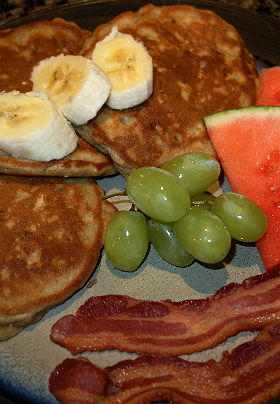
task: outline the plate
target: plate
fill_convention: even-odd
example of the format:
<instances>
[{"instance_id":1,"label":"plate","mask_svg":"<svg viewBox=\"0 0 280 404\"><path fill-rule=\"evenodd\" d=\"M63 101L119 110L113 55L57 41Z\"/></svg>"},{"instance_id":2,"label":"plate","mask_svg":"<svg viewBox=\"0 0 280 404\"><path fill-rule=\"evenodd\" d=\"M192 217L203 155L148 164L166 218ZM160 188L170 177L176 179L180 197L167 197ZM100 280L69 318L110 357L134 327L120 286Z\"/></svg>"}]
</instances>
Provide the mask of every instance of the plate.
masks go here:
<instances>
[{"instance_id":1,"label":"plate","mask_svg":"<svg viewBox=\"0 0 280 404\"><path fill-rule=\"evenodd\" d=\"M204 267L196 263L187 268L176 268L163 261L152 248L147 259L135 273L126 273L118 271L111 266L103 252L100 262L91 278L98 281L90 288L83 288L64 304L48 312L40 322L28 327L15 337L0 343L0 388L3 393L0 403L58 404L48 389L48 379L51 372L60 362L70 355L66 350L52 343L49 338L51 326L63 315L72 313L92 295L113 294L127 294L138 298L158 300L165 299L180 300L202 298L213 293L222 286L231 282L240 282L246 278L266 271L256 248L237 245L232 261L227 266L215 270ZM280 23L252 13L246 10L210 1L156 1L157 6L176 3L193 5L197 7L214 11L224 19L236 27L242 36L248 49L259 59L271 65L280 65L280 50L279 46L280 30ZM148 2L141 0L106 0L100 1L84 2L52 7L2 25L1 29L12 27L39 20L59 17L76 22L82 28L93 30L98 24L106 22L119 13L128 10L135 10ZM200 361L212 358L219 359L223 350L231 350L235 346L252 338L252 333L244 332L227 340L217 348L186 356L187 359ZM98 365L107 366L124 359L137 357L136 355L113 351L112 352L88 353L84 355ZM115 189L123 190L125 186L124 178L119 175L111 178L105 178L98 181L106 192ZM226 181L223 185L224 190L230 189Z\"/></svg>"}]
</instances>

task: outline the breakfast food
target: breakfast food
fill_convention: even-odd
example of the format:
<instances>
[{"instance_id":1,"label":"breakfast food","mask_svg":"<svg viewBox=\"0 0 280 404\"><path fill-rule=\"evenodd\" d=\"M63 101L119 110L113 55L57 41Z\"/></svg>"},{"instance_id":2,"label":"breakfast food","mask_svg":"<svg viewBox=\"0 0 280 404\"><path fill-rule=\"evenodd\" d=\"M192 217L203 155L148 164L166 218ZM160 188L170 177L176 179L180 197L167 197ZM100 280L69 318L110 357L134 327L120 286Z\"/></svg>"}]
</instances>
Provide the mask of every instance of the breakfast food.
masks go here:
<instances>
[{"instance_id":1,"label":"breakfast food","mask_svg":"<svg viewBox=\"0 0 280 404\"><path fill-rule=\"evenodd\" d=\"M68 377L67 377L70 388L72 392L75 391L79 390L79 386L80 387L79 383L83 377L84 373L83 375L82 370L78 375L77 377L75 374L75 381L72 380L70 376ZM116 377L115 381L114 379L112 376L112 382L113 384L116 380L116 385L114 385L110 384L110 379L108 383L109 386L108 391L106 391L105 395L110 396L111 393L113 389L123 388L123 390L126 390L127 386L129 389L129 385L125 384L122 386L117 385L118 382L117 377ZM172 397L171 392L169 396L169 392L167 392L168 396L164 396L164 393L156 393L159 395L157 396L160 400L161 397L166 398L168 399ZM158 313L159 317L161 313L159 309L157 312L157 307L154 306L152 309L152 313L156 315L156 317ZM141 380L142 375L140 370L138 374L139 376L138 380L136 380L136 382L138 385L138 390L139 388L139 384L140 386L142 379ZM93 390L92 385L91 387L91 382L88 383L88 381L87 377L84 377L84 382L85 382L84 386L87 382L88 389ZM98 392L101 397L98 397L97 402L102 402L103 398L103 396L102 398L103 393L102 389L99 389L99 392ZM58 383L60 383L60 388L58 388L58 390L62 389L63 390L65 386L65 379L62 379L62 381ZM167 380L169 375L164 375L163 377L164 379L163 385L164 383L164 385L169 387L169 384L167 384L168 380ZM79 403L80 403L83 401L84 397L79 396L79 391L78 392L78 396L76 401ZM68 397L68 398L64 400L67 402L72 401L70 402L75 402L75 396L73 400L73 395L72 397ZM149 358L147 358L147 362L146 370L150 370L150 368L151 362L149 362ZM155 361L156 365L162 370L162 368L159 362ZM54 347L52 347L54 350L54 355L52 355L52 359L54 357L56 357L56 351ZM71 216L71 211L70 214L66 214L67 219L68 221L68 216L70 216L72 220L73 213ZM20 324L16 322L15 321L14 327L17 328ZM177 382L177 386L178 385L180 389L181 387L180 378L179 381ZM35 253L35 258L32 254L31 260L31 262L33 258L33 261L37 258ZM177 377L176 369L172 368L171 373L174 369L174 373ZM76 255L76 250L80 253L79 248L74 248L75 253ZM40 357L35 359L41 361L41 355L37 355ZM168 363L170 363L168 359L165 364L167 368ZM228 370L226 364L225 367L222 369L227 371ZM210 140L208 139L204 141L206 142L208 147L208 142ZM85 220L87 220L87 215L88 214L84 215ZM211 154L213 151L210 144L209 148L210 146ZM111 402L115 402L114 399L116 397L113 397ZM128 380L129 382L129 378L131 373L129 373L127 381ZM130 400L131 396L129 395L128 400L130 403ZM235 293L234 292L234 287L233 287L231 292ZM155 331L155 333L153 336L157 335L157 331ZM26 337L28 333L27 331L24 335ZM56 394L56 389L53 389L54 393ZM5 270L3 273L4 276L6 276ZM138 370L135 368L133 368L137 370L135 372L137 375ZM243 303L244 303L244 299L241 298L242 302ZM3 326L3 331L5 331L5 326ZM142 361L140 360L136 363L138 364ZM180 115L179 113L177 116L177 120ZM145 318L143 321L143 324L145 324ZM105 307L107 303L107 301L106 300L105 303ZM132 384L133 384L135 380L132 380ZM145 379L143 384L142 382L142 387L144 383L145 385ZM113 306L110 306L111 309L113 309ZM215 69L213 66L213 71L215 71ZM51 220L52 219L52 215L50 215ZM38 348L39 350L40 348L40 343ZM198 312L200 312L200 309L198 309ZM140 313L136 313L136 317L138 314ZM152 376L156 377L156 374ZM231 375L232 374L229 374L229 378ZM89 392L86 392L86 396L88 393ZM59 399L61 396L58 395ZM184 121L182 125L183 127L184 123ZM53 284L55 282L52 282L52 286ZM148 313L149 311L149 306L148 308ZM95 379L95 374L93 376ZM223 97L226 98L226 95ZM138 108L141 109L141 106ZM108 152L108 149L105 150ZM28 236L28 233L25 235ZM123 369L122 367L121 374ZM109 388L112 387L112 390ZM44 382L46 381L44 378ZM175 127L174 125L173 130ZM77 233L76 231L75 236ZM128 322L130 319L129 317ZM104 110L106 108L105 106ZM175 122L176 123L174 120L173 123ZM100 146L101 148L103 147L101 146ZM214 65L214 60L213 63ZM141 154L140 150L139 151ZM39 205L40 207L40 202ZM73 254L73 249L72 252ZM273 293L272 294L274 297ZM35 337L36 339L36 334ZM173 387L172 385L171 388ZM63 401L63 396L62 399Z\"/></svg>"},{"instance_id":2,"label":"breakfast food","mask_svg":"<svg viewBox=\"0 0 280 404\"><path fill-rule=\"evenodd\" d=\"M192 152L182 154L167 162L163 167L163 169L168 171L174 175L179 180L183 183L191 197L198 195L209 189L218 179L221 173L221 168L219 162L214 158L208 154L204 153L190 153Z\"/></svg>"},{"instance_id":3,"label":"breakfast food","mask_svg":"<svg viewBox=\"0 0 280 404\"><path fill-rule=\"evenodd\" d=\"M33 69L41 60L61 54L68 55L78 55L84 52L87 42L91 37L91 33L78 27L76 24L57 18L55 19L36 22L10 29L0 31L0 91L4 91L8 92L16 90L24 93L32 91L32 83L30 77ZM26 159L15 158L0 150L0 172L4 174L22 175L79 177L86 176L99 176L113 174L115 170L110 159L83 140L79 138L77 147L74 151L63 158L52 160L49 162L37 162Z\"/></svg>"},{"instance_id":4,"label":"breakfast food","mask_svg":"<svg viewBox=\"0 0 280 404\"><path fill-rule=\"evenodd\" d=\"M148 251L149 243L148 225L145 217L141 212L125 211L119 211L114 215L107 228L111 231L106 231L104 246L107 257L114 266L120 270L132 272L136 270L142 262Z\"/></svg>"},{"instance_id":5,"label":"breakfast food","mask_svg":"<svg viewBox=\"0 0 280 404\"><path fill-rule=\"evenodd\" d=\"M15 158L23 158L36 161L47 161L62 158L75 150L77 146L77 135L72 127L66 119L54 106L49 100L45 94L32 92L24 93L15 91L0 93L0 108L1 112L0 117L0 148Z\"/></svg>"},{"instance_id":6,"label":"breakfast food","mask_svg":"<svg viewBox=\"0 0 280 404\"><path fill-rule=\"evenodd\" d=\"M176 357L143 356L132 360L126 360L106 368L97 367L85 357L68 358L58 365L51 375L49 381L50 390L62 403L115 404L129 403L131 404L159 402L167 401L176 404L190 404L197 403L210 404L219 402L225 404L246 404L251 403L258 404L267 402L272 398L276 398L280 393L280 377L279 366L280 344L280 322L273 322L265 328L252 340L239 345L230 352L223 352L222 359L218 361L210 360L203 362L193 362Z\"/></svg>"},{"instance_id":7,"label":"breakfast food","mask_svg":"<svg viewBox=\"0 0 280 404\"><path fill-rule=\"evenodd\" d=\"M256 105L280 106L280 66L274 66L276 67L263 68L261 72L260 81L257 97Z\"/></svg>"},{"instance_id":8,"label":"breakfast food","mask_svg":"<svg viewBox=\"0 0 280 404\"><path fill-rule=\"evenodd\" d=\"M69 121L77 125L83 124L94 118L109 96L110 88L111 87L107 77L102 70L95 65L91 60L79 55L64 55L60 55L51 57L43 60L37 65L34 68L31 75L31 80L33 84L33 91L42 92L46 94L56 107Z\"/></svg>"},{"instance_id":9,"label":"breakfast food","mask_svg":"<svg viewBox=\"0 0 280 404\"><path fill-rule=\"evenodd\" d=\"M163 259L176 264L177 258L187 266L196 259L207 264L221 263L225 258L226 262L232 245L232 239L240 241L253 243L261 239L268 227L268 220L265 212L257 203L241 194L230 192L216 194L209 192L209 187L218 181L220 173L220 163L208 154L195 152L182 154L166 164L163 169L155 167L141 167L136 169L128 176L125 188L125 193L132 204L140 212L118 212L109 224L106 234L104 247L108 258L115 268L128 271L135 271L143 262L148 255L147 250L150 240ZM151 232L146 232L147 223ZM140 217L143 224L139 224ZM104 197L110 198L110 194Z\"/></svg>"},{"instance_id":10,"label":"breakfast food","mask_svg":"<svg viewBox=\"0 0 280 404\"><path fill-rule=\"evenodd\" d=\"M164 356L147 355L131 360L126 360L104 369L97 366L84 357L66 359L55 368L49 378L49 390L63 403L72 402L105 403L147 403L164 400L174 403L215 402L260 404L280 394L278 361L280 349L279 342L280 327L279 318L279 294L280 272L267 273L246 279L242 284L230 284L205 300L193 300L175 303L168 301L159 302L141 301L123 296L94 297L79 308L77 315L83 321L75 326L76 331L80 330L80 336L72 347L80 344L90 322L95 323L102 317L102 322L96 324L96 331L103 335L103 342L99 349L113 349L112 339L122 341L122 337L116 335L116 329L124 327L128 346L136 348L146 346L142 352ZM234 348L231 352L223 352L222 359L218 361L212 359L205 362L191 362L173 355L182 344L182 335L187 331L193 334L185 341L190 347L195 344L195 349L207 346L207 342L216 340L214 345L229 335L234 335L239 329L254 330L262 330L255 338ZM185 316L190 318L189 324L183 325L179 320L179 316ZM63 339L69 333L69 325L60 331ZM195 330L200 330L200 335L195 335ZM70 349L75 354L81 350ZM164 321L170 316L170 323ZM216 306L216 312L211 311ZM172 338L176 334L177 340Z\"/></svg>"},{"instance_id":11,"label":"breakfast food","mask_svg":"<svg viewBox=\"0 0 280 404\"><path fill-rule=\"evenodd\" d=\"M33 68L36 65L43 59L61 54L69 55L77 55L83 52L85 43L87 39L91 38L91 32L82 29L77 25L59 18L52 20L38 21L15 28L0 31L0 78L1 76L0 87L0 91L10 91L17 90L22 92L26 92L32 90L32 83L30 79Z\"/></svg>"},{"instance_id":12,"label":"breakfast food","mask_svg":"<svg viewBox=\"0 0 280 404\"><path fill-rule=\"evenodd\" d=\"M174 175L163 169L155 167L142 167L133 171L127 180L126 189L127 194L131 202L142 212L148 217L167 222L175 222L187 213L187 212L190 207L190 198L186 188L183 183L178 180Z\"/></svg>"},{"instance_id":13,"label":"breakfast food","mask_svg":"<svg viewBox=\"0 0 280 404\"><path fill-rule=\"evenodd\" d=\"M172 265L179 267L186 267L190 265L194 262L195 258L182 246L177 237L174 230L174 223L161 222L151 218L148 222L149 234L149 239L151 244L154 248L161 258Z\"/></svg>"},{"instance_id":14,"label":"breakfast food","mask_svg":"<svg viewBox=\"0 0 280 404\"><path fill-rule=\"evenodd\" d=\"M110 219L116 210L110 203L100 199L101 188L96 185L94 179L74 179L6 176L2 175L0 179L1 244L0 311L0 340L6 339L16 334L29 324L38 321L51 308L61 303L82 287L93 271L98 261L103 242L105 230Z\"/></svg>"},{"instance_id":15,"label":"breakfast food","mask_svg":"<svg viewBox=\"0 0 280 404\"><path fill-rule=\"evenodd\" d=\"M279 134L280 108L276 106L255 106L220 112L205 117L205 121L208 132L216 150L233 192L238 192L254 200L266 213L268 220L268 227L266 233L256 244L267 271L279 269L280 265L280 242L279 233L280 223L279 200Z\"/></svg>"},{"instance_id":16,"label":"breakfast food","mask_svg":"<svg viewBox=\"0 0 280 404\"><path fill-rule=\"evenodd\" d=\"M116 168L125 176L136 167L149 165L162 166L169 160L177 155L190 151L202 151L215 155L214 151L203 123L203 116L219 110L255 104L258 81L258 75L254 59L247 51L241 38L235 29L212 12L193 8L185 5L158 7L150 4L145 6L135 13L127 12L120 15L95 30L93 43L86 53L86 57L91 57L95 45L109 35L115 25L121 34L131 34L136 41L143 43L152 58L154 71L153 78L153 93L147 101L135 107L119 111L106 106L102 108L96 118L88 123L77 128L78 133L88 141L109 154L114 162Z\"/></svg>"},{"instance_id":17,"label":"breakfast food","mask_svg":"<svg viewBox=\"0 0 280 404\"><path fill-rule=\"evenodd\" d=\"M115 25L111 31L103 40L96 43L92 55L92 60L107 74L112 86L109 97L106 103L110 107L116 109L123 109L132 107L140 104L148 99L153 90L153 66L151 57L142 43L136 41L131 35L120 33Z\"/></svg>"},{"instance_id":18,"label":"breakfast food","mask_svg":"<svg viewBox=\"0 0 280 404\"><path fill-rule=\"evenodd\" d=\"M172 356L201 351L217 345L227 338L245 330L258 330L276 320L280 320L280 302L279 298L280 278L279 271L258 275L244 280L242 284L232 283L221 288L213 295L205 299L180 301L182 302L140 300L127 296L119 295L97 296L88 299L77 311L75 315L70 314L62 317L53 325L50 337L54 342L76 354L86 351L100 351L110 349L117 349L123 351L155 355Z\"/></svg>"},{"instance_id":19,"label":"breakfast food","mask_svg":"<svg viewBox=\"0 0 280 404\"><path fill-rule=\"evenodd\" d=\"M57 160L52 160L48 162L34 161L23 159L14 158L0 150L0 173L17 175L58 177L92 177L109 175L115 173L115 170L110 159L96 149L92 147L89 143L78 137L78 144L76 150L65 157Z\"/></svg>"}]
</instances>

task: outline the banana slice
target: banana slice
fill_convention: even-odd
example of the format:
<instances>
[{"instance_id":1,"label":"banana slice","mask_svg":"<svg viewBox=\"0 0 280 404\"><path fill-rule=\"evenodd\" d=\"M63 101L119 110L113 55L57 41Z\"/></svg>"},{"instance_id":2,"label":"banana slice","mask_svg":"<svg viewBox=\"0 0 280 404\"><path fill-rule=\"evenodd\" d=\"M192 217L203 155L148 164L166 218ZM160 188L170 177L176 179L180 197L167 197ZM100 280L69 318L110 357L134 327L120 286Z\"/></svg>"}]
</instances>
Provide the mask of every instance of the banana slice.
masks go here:
<instances>
[{"instance_id":1,"label":"banana slice","mask_svg":"<svg viewBox=\"0 0 280 404\"><path fill-rule=\"evenodd\" d=\"M92 61L103 70L107 75L111 84L111 88L110 95L107 101L108 106L115 109L122 109L135 106L143 102L151 96L153 89L153 70L152 59L143 44L135 40L131 35L120 33L115 25L110 34L96 44L92 54Z\"/></svg>"},{"instance_id":2,"label":"banana slice","mask_svg":"<svg viewBox=\"0 0 280 404\"><path fill-rule=\"evenodd\" d=\"M0 94L0 149L12 156L18 158L39 161L48 161L62 158L76 149L78 137L75 132L66 119L55 107L48 99L45 94L30 92L24 94L16 91Z\"/></svg>"},{"instance_id":3,"label":"banana slice","mask_svg":"<svg viewBox=\"0 0 280 404\"><path fill-rule=\"evenodd\" d=\"M77 125L84 124L94 117L105 102L109 95L110 89L110 83L104 72L90 60L82 56L70 55L59 55L42 60L33 70L31 76L31 80L33 84L33 91L46 93L50 99L69 121Z\"/></svg>"}]
</instances>

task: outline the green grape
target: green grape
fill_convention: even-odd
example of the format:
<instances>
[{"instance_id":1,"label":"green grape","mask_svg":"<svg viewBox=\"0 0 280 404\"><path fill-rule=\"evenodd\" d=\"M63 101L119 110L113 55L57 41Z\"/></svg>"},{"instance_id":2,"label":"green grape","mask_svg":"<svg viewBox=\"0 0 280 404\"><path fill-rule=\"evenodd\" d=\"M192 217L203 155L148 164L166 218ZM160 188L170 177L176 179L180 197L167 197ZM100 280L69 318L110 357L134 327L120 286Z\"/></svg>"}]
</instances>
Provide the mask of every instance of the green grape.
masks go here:
<instances>
[{"instance_id":1,"label":"green grape","mask_svg":"<svg viewBox=\"0 0 280 404\"><path fill-rule=\"evenodd\" d=\"M183 154L176 157L172 160L164 165L164 169L170 172L182 181L188 191L190 196L198 194L206 190L207 189L218 180L220 173L220 164L211 156L209 154L196 152L191 152L189 153Z\"/></svg>"},{"instance_id":2,"label":"green grape","mask_svg":"<svg viewBox=\"0 0 280 404\"><path fill-rule=\"evenodd\" d=\"M128 197L143 213L155 219L167 222L172 222L177 220L183 216L186 213L190 206L190 198L185 188L181 182L170 173L159 168L153 167L144 167L134 170L127 179L127 185L126 189Z\"/></svg>"},{"instance_id":3,"label":"green grape","mask_svg":"<svg viewBox=\"0 0 280 404\"><path fill-rule=\"evenodd\" d=\"M212 212L218 216L223 222L229 231L232 237L237 240L247 242L254 242L263 236L267 228L268 222L265 212L252 200L242 195L235 193L229 192L221 195L217 198L212 208Z\"/></svg>"},{"instance_id":4,"label":"green grape","mask_svg":"<svg viewBox=\"0 0 280 404\"><path fill-rule=\"evenodd\" d=\"M194 257L193 257L182 247L177 238L174 229L174 223L169 223L157 221L154 219L148 220L150 239L154 247L160 256L166 261L173 265L180 267L185 267L189 265L194 261Z\"/></svg>"},{"instance_id":5,"label":"green grape","mask_svg":"<svg viewBox=\"0 0 280 404\"><path fill-rule=\"evenodd\" d=\"M231 236L223 223L215 214L210 211L200 207L191 207L185 216L175 223L174 228L179 241L186 250L197 259L202 262L210 264L219 262L223 260L229 251L231 244Z\"/></svg>"},{"instance_id":6,"label":"green grape","mask_svg":"<svg viewBox=\"0 0 280 404\"><path fill-rule=\"evenodd\" d=\"M191 204L195 206L198 206L204 208L208 210L211 210L216 198L215 196L207 192L204 192L191 197Z\"/></svg>"},{"instance_id":7,"label":"green grape","mask_svg":"<svg viewBox=\"0 0 280 404\"><path fill-rule=\"evenodd\" d=\"M123 211L118 211L112 218L110 222L106 233L104 245L107 256L113 266L120 270L132 272L136 270L143 260L148 250L149 238L148 225L146 219L143 214L139 212Z\"/></svg>"}]
</instances>

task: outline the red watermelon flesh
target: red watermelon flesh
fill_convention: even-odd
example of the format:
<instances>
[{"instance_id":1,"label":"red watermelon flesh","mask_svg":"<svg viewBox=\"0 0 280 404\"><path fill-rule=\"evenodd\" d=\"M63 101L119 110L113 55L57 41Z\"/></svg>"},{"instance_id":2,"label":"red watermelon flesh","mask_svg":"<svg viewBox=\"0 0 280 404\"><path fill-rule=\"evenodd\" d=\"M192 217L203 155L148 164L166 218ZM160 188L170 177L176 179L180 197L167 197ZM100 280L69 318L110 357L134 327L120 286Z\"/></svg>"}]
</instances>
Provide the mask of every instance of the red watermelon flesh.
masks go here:
<instances>
[{"instance_id":1,"label":"red watermelon flesh","mask_svg":"<svg viewBox=\"0 0 280 404\"><path fill-rule=\"evenodd\" d=\"M275 67L267 68L262 69L261 73L259 86L256 105L280 106L280 65Z\"/></svg>"},{"instance_id":2,"label":"red watermelon flesh","mask_svg":"<svg viewBox=\"0 0 280 404\"><path fill-rule=\"evenodd\" d=\"M219 112L205 117L205 123L211 140L215 148L232 190L250 198L260 205L266 213L268 218L268 228L265 234L256 244L267 271L280 269L280 107L258 106L253 106L232 110Z\"/></svg>"}]
</instances>

